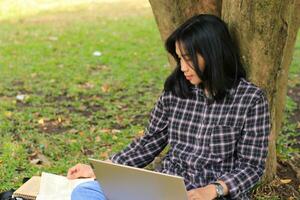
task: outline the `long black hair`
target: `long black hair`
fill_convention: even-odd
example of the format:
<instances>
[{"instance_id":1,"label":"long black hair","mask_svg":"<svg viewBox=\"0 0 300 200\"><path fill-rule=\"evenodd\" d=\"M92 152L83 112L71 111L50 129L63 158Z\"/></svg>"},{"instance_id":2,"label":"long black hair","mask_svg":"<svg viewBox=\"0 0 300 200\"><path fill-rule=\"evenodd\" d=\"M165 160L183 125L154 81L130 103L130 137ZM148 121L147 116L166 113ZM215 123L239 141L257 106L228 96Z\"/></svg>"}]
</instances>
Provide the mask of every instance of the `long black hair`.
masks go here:
<instances>
[{"instance_id":1,"label":"long black hair","mask_svg":"<svg viewBox=\"0 0 300 200\"><path fill-rule=\"evenodd\" d=\"M164 91L171 91L177 96L184 98L191 97L192 94L191 89L192 85L185 77L180 68L180 60L176 52L176 42L179 42L184 47L184 51L187 53L193 64L193 69L202 81L200 86L206 88L213 100L219 100L223 99L230 89L236 86L239 82L240 78L246 78L246 72L241 62L238 49L231 37L225 22L213 15L205 14L200 14L189 19L177 28L167 39L165 43L166 50L173 56L177 63L176 67L172 73L165 82L164 87ZM200 70L197 57L199 53L203 58L205 62L205 67L203 71Z\"/></svg>"}]
</instances>

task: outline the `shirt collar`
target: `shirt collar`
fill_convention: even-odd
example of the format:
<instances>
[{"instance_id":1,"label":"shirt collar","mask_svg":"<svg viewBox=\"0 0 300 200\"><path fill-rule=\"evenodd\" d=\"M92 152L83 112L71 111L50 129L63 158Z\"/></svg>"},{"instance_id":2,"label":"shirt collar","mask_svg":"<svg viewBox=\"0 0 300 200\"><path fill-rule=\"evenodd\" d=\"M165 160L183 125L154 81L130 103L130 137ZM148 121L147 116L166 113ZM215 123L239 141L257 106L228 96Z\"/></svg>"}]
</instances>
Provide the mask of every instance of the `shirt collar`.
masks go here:
<instances>
[{"instance_id":1,"label":"shirt collar","mask_svg":"<svg viewBox=\"0 0 300 200\"><path fill-rule=\"evenodd\" d=\"M203 87L202 87L198 85L193 85L192 88L192 90L197 92L202 96L207 97L205 98L209 98L205 93ZM229 95L231 96L235 96L234 95L236 92L237 87L232 87L231 89L227 90Z\"/></svg>"}]
</instances>

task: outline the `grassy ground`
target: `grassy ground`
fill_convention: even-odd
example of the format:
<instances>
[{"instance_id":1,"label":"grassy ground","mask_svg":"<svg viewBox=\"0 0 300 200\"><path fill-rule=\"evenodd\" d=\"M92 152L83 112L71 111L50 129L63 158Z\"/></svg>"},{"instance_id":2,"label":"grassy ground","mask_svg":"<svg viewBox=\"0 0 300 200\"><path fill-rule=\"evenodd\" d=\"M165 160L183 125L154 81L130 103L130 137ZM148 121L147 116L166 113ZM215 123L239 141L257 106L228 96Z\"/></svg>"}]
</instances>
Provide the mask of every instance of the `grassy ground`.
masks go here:
<instances>
[{"instance_id":1,"label":"grassy ground","mask_svg":"<svg viewBox=\"0 0 300 200\"><path fill-rule=\"evenodd\" d=\"M0 191L18 187L21 183L23 178L38 175L43 171L64 175L69 167L78 162L86 162L88 157L103 159L107 158L110 154L121 149L135 137L142 134L150 111L162 88L164 80L170 72L157 28L147 1L114 1L109 2L99 0L98 4L85 4L81 1L70 9L68 1L64 0L65 4L57 11L46 10L40 9L44 12L29 11L22 13L15 18L8 14L0 16L0 45L1 49L0 58L0 163ZM289 85L299 85L300 42L298 39ZM286 142L279 143L279 151L284 156ZM296 103L291 100L286 104L291 108ZM94 52L100 52L101 56L94 56Z\"/></svg>"},{"instance_id":2,"label":"grassy ground","mask_svg":"<svg viewBox=\"0 0 300 200\"><path fill-rule=\"evenodd\" d=\"M155 22L148 9L144 15L140 14L136 6L103 3L86 9L68 12L47 13L15 21L7 20L1 22L0 35L1 52L0 57L0 122L1 139L0 144L0 191L16 187L21 184L23 177L30 177L45 171L60 174L64 174L69 167L78 162L86 162L87 157L105 159L110 154L121 149L137 135L142 134L150 110L153 106L162 88L163 82L169 71L166 58ZM101 52L102 56L92 56L95 51ZM107 12L110 5L114 10ZM127 6L126 12L122 9Z\"/></svg>"}]
</instances>

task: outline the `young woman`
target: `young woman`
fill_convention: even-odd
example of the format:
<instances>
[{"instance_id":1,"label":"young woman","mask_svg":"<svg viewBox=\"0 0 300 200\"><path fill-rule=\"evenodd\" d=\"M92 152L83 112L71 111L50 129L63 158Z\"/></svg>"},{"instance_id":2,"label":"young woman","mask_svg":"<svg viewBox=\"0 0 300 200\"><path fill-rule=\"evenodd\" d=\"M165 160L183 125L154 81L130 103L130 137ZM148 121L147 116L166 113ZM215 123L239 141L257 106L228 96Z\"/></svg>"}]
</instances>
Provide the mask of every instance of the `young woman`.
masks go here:
<instances>
[{"instance_id":1,"label":"young woman","mask_svg":"<svg viewBox=\"0 0 300 200\"><path fill-rule=\"evenodd\" d=\"M210 15L199 15L191 18L181 25L170 35L165 44L167 50L177 62L177 66L173 72L167 79L164 86L164 90L151 113L149 123L144 136L134 141L123 150L111 157L111 162L138 167L145 167L169 144L169 150L163 159L160 172L181 176L185 181L189 199L209 200L221 197L227 199L249 199L250 189L258 182L264 171L268 145L268 137L270 129L268 102L263 91L253 84L246 80L246 74L240 60L238 50L234 43L224 22L216 16ZM97 182L91 182L80 186L73 191L72 199L105 199L100 187ZM79 164L69 170L68 178L87 177L95 177L91 167L87 165Z\"/></svg>"}]
</instances>

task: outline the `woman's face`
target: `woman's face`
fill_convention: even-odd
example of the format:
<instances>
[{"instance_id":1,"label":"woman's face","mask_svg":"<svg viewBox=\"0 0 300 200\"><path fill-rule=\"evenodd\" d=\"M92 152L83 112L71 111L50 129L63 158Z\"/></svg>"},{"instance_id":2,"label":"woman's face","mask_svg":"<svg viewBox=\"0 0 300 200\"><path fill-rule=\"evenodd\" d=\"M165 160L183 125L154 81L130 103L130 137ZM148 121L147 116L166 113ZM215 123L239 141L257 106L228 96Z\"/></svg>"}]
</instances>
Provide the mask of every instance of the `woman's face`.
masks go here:
<instances>
[{"instance_id":1,"label":"woman's face","mask_svg":"<svg viewBox=\"0 0 300 200\"><path fill-rule=\"evenodd\" d=\"M180 60L181 71L183 72L187 80L189 80L191 84L196 85L200 84L202 81L196 73L191 59L188 54L185 53L184 49L179 47L179 42L177 42L175 43L176 47L176 53L178 56ZM200 54L197 54L198 61L198 65L199 65L201 71L203 72L205 67L205 62L203 58ZM182 45L181 46L182 48Z\"/></svg>"}]
</instances>

